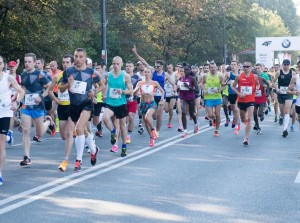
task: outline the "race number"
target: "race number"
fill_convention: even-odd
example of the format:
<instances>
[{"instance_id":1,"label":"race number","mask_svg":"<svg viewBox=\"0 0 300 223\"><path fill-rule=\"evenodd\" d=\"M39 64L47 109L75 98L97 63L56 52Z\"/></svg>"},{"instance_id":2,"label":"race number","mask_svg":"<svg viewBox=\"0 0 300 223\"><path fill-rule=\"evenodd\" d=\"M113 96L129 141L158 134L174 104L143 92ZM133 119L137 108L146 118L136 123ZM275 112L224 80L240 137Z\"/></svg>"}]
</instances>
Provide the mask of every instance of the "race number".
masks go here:
<instances>
[{"instance_id":1,"label":"race number","mask_svg":"<svg viewBox=\"0 0 300 223\"><path fill-rule=\"evenodd\" d=\"M85 94L86 92L87 83L86 82L78 81L74 81L74 82L70 87L70 91L73 93L81 94Z\"/></svg>"},{"instance_id":2,"label":"race number","mask_svg":"<svg viewBox=\"0 0 300 223\"><path fill-rule=\"evenodd\" d=\"M25 97L25 105L37 105L34 99L34 98L38 98L39 96L39 94L26 94Z\"/></svg>"},{"instance_id":3,"label":"race number","mask_svg":"<svg viewBox=\"0 0 300 223\"><path fill-rule=\"evenodd\" d=\"M261 97L262 95L262 91L258 89L255 91L255 97Z\"/></svg>"},{"instance_id":4,"label":"race number","mask_svg":"<svg viewBox=\"0 0 300 223\"><path fill-rule=\"evenodd\" d=\"M121 89L111 88L110 89L109 94L110 98L112 98L116 99L121 98L121 94L117 93L120 91L121 91Z\"/></svg>"},{"instance_id":5,"label":"race number","mask_svg":"<svg viewBox=\"0 0 300 223\"><path fill-rule=\"evenodd\" d=\"M161 96L161 91L156 87L154 91L154 96Z\"/></svg>"},{"instance_id":6,"label":"race number","mask_svg":"<svg viewBox=\"0 0 300 223\"><path fill-rule=\"evenodd\" d=\"M63 93L59 91L58 92L58 99L61 101L69 101L70 99L68 90L67 90Z\"/></svg>"},{"instance_id":7,"label":"race number","mask_svg":"<svg viewBox=\"0 0 300 223\"><path fill-rule=\"evenodd\" d=\"M251 95L252 93L252 86L241 86L241 93L244 95Z\"/></svg>"},{"instance_id":8,"label":"race number","mask_svg":"<svg viewBox=\"0 0 300 223\"><path fill-rule=\"evenodd\" d=\"M190 84L187 82L178 82L179 84L180 90L190 90L188 88L184 86L184 83L187 83L188 86Z\"/></svg>"},{"instance_id":9,"label":"race number","mask_svg":"<svg viewBox=\"0 0 300 223\"><path fill-rule=\"evenodd\" d=\"M281 95L282 94L287 94L288 87L282 86L280 86Z\"/></svg>"},{"instance_id":10,"label":"race number","mask_svg":"<svg viewBox=\"0 0 300 223\"><path fill-rule=\"evenodd\" d=\"M210 94L216 94L218 91L218 87L208 87L207 89L207 93Z\"/></svg>"}]
</instances>

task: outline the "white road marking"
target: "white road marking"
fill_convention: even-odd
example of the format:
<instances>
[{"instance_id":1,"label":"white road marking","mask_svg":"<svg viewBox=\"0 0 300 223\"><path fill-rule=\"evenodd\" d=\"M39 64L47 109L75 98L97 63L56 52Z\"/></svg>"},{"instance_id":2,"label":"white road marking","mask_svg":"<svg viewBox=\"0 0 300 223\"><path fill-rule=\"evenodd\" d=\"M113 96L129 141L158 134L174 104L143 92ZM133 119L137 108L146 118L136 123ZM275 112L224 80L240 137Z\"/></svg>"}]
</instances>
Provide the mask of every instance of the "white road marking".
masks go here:
<instances>
[{"instance_id":1,"label":"white road marking","mask_svg":"<svg viewBox=\"0 0 300 223\"><path fill-rule=\"evenodd\" d=\"M296 183L300 183L300 169L296 177L295 182Z\"/></svg>"},{"instance_id":2,"label":"white road marking","mask_svg":"<svg viewBox=\"0 0 300 223\"><path fill-rule=\"evenodd\" d=\"M196 134L193 133L193 131L189 131L189 135L185 138L177 138L181 136L179 135L175 136L157 143L154 148L148 147L141 149L129 154L126 158L119 157L110 161L105 162L89 168L86 170L76 173L70 175L56 180L37 187L23 192L10 197L0 201L0 206L2 206L13 201L20 199L25 198L32 194L56 185L61 183L61 185L55 187L45 191L39 194L16 203L0 209L0 214L3 214L27 204L43 198L56 192L79 183L86 180L99 175L120 167L149 155L150 155L178 142L182 141L189 138L212 129L212 127L207 126L200 128L200 131ZM81 175L87 174L94 171L102 168L108 166L110 167L106 168L85 176ZM138 156L134 156L145 151L151 149L151 150ZM116 162L120 162L111 166L110 165L116 163ZM78 179L71 180L76 177Z\"/></svg>"}]
</instances>

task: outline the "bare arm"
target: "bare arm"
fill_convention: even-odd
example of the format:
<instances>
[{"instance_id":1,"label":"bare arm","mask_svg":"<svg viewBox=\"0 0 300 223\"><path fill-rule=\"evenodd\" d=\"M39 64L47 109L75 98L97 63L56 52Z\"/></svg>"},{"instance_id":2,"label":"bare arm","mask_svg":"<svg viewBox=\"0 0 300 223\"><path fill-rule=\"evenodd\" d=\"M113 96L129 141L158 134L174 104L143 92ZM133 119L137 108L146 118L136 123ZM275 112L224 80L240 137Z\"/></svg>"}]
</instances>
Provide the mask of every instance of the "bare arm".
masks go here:
<instances>
[{"instance_id":1,"label":"bare arm","mask_svg":"<svg viewBox=\"0 0 300 223\"><path fill-rule=\"evenodd\" d=\"M12 107L11 109L15 111L17 110L20 104L20 101L24 98L25 92L22 88L12 76L8 76L8 80L11 86L18 92L18 96L16 100L13 102L12 103Z\"/></svg>"},{"instance_id":2,"label":"bare arm","mask_svg":"<svg viewBox=\"0 0 300 223\"><path fill-rule=\"evenodd\" d=\"M157 81L154 81L155 85L161 92L161 101L165 100L164 99L164 94L165 94L164 90Z\"/></svg>"},{"instance_id":3,"label":"bare arm","mask_svg":"<svg viewBox=\"0 0 300 223\"><path fill-rule=\"evenodd\" d=\"M138 60L142 62L146 67L151 67L143 57L142 57L137 53L137 49L135 45L134 46L132 50L132 51Z\"/></svg>"}]
</instances>

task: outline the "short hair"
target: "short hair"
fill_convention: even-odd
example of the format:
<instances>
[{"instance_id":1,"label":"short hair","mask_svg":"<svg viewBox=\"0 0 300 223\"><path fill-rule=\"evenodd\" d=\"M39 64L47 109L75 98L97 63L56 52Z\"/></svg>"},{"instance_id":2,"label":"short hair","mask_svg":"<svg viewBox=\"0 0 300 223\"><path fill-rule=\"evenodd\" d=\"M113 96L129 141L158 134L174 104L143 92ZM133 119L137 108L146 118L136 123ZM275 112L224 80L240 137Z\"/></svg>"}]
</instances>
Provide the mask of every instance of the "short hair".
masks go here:
<instances>
[{"instance_id":1,"label":"short hair","mask_svg":"<svg viewBox=\"0 0 300 223\"><path fill-rule=\"evenodd\" d=\"M74 63L74 57L70 54L66 54L62 57L65 58L70 58L71 59L71 63Z\"/></svg>"},{"instance_id":2,"label":"short hair","mask_svg":"<svg viewBox=\"0 0 300 223\"><path fill-rule=\"evenodd\" d=\"M34 62L35 62L37 57L36 56L34 53L28 53L24 55L26 56L24 57L32 57Z\"/></svg>"},{"instance_id":3,"label":"short hair","mask_svg":"<svg viewBox=\"0 0 300 223\"><path fill-rule=\"evenodd\" d=\"M35 60L40 60L43 65L45 62L45 60L40 58L38 58Z\"/></svg>"},{"instance_id":4,"label":"short hair","mask_svg":"<svg viewBox=\"0 0 300 223\"><path fill-rule=\"evenodd\" d=\"M262 68L262 64L261 63L257 63L257 64L254 65L257 66L258 66Z\"/></svg>"},{"instance_id":5,"label":"short hair","mask_svg":"<svg viewBox=\"0 0 300 223\"><path fill-rule=\"evenodd\" d=\"M78 48L74 51L77 52L84 52L85 56L87 54L85 49L83 48Z\"/></svg>"},{"instance_id":6,"label":"short hair","mask_svg":"<svg viewBox=\"0 0 300 223\"><path fill-rule=\"evenodd\" d=\"M237 63L238 65L238 61L236 60L231 60L231 63Z\"/></svg>"},{"instance_id":7,"label":"short hair","mask_svg":"<svg viewBox=\"0 0 300 223\"><path fill-rule=\"evenodd\" d=\"M133 64L133 65L135 64L131 61L127 61L126 64Z\"/></svg>"},{"instance_id":8,"label":"short hair","mask_svg":"<svg viewBox=\"0 0 300 223\"><path fill-rule=\"evenodd\" d=\"M202 66L210 66L208 65L210 64L206 63Z\"/></svg>"},{"instance_id":9,"label":"short hair","mask_svg":"<svg viewBox=\"0 0 300 223\"><path fill-rule=\"evenodd\" d=\"M209 66L212 65L216 65L215 61L211 61L210 63L209 61Z\"/></svg>"},{"instance_id":10,"label":"short hair","mask_svg":"<svg viewBox=\"0 0 300 223\"><path fill-rule=\"evenodd\" d=\"M165 65L170 66L174 67L173 66L173 64L172 63L168 63Z\"/></svg>"},{"instance_id":11,"label":"short hair","mask_svg":"<svg viewBox=\"0 0 300 223\"><path fill-rule=\"evenodd\" d=\"M162 60L156 60L155 63L157 63L161 65L162 66L164 66L164 61Z\"/></svg>"}]
</instances>

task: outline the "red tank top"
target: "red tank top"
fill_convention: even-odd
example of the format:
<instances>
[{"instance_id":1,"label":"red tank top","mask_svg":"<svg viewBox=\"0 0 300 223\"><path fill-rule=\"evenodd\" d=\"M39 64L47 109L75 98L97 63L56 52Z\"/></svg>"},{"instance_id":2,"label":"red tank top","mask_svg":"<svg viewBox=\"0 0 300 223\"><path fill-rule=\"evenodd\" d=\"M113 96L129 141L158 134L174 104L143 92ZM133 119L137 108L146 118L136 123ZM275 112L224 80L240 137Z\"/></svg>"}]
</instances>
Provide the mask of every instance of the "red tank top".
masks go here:
<instances>
[{"instance_id":1,"label":"red tank top","mask_svg":"<svg viewBox=\"0 0 300 223\"><path fill-rule=\"evenodd\" d=\"M255 86L256 86L255 82L255 78L253 73L250 73L250 74L247 78L244 73L241 73L239 78L238 87L238 91L246 96L243 98L238 97L238 102L246 103L251 102L255 102Z\"/></svg>"},{"instance_id":2,"label":"red tank top","mask_svg":"<svg viewBox=\"0 0 300 223\"><path fill-rule=\"evenodd\" d=\"M266 103L266 91L262 88L264 88L263 83L264 82L262 82L260 77L258 77L258 78L260 84L259 89L256 89L255 94L255 103L258 104L262 104Z\"/></svg>"}]
</instances>

